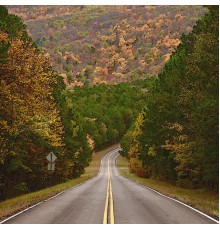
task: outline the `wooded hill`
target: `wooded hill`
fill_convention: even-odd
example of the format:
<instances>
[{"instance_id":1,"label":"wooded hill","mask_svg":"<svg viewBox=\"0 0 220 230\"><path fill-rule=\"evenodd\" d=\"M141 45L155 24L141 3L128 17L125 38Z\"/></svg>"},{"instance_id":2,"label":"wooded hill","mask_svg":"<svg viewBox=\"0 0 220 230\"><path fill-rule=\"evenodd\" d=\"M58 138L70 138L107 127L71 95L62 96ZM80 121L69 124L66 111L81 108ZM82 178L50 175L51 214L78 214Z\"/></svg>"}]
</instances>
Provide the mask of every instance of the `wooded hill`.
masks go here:
<instances>
[{"instance_id":1,"label":"wooded hill","mask_svg":"<svg viewBox=\"0 0 220 230\"><path fill-rule=\"evenodd\" d=\"M51 151L57 156L56 169L53 175L52 184L57 184L75 177L79 177L90 162L94 152L104 147L118 142L133 122L143 107L147 96L147 88L151 86L151 82L137 81L132 85L125 83L114 85L101 85L90 87L75 87L73 91L66 89L63 79L49 66L49 61L42 53L27 34L25 26L19 17L8 13L6 8L1 6L0 11L0 123L0 199L5 199L25 193L32 192L49 186L50 174L47 169L47 162L46 157Z\"/></svg>"},{"instance_id":2,"label":"wooded hill","mask_svg":"<svg viewBox=\"0 0 220 230\"><path fill-rule=\"evenodd\" d=\"M218 6L208 6L210 11L205 17L198 21L197 25L189 35L182 37L182 42L178 47L176 52L160 73L158 78L148 95L144 109L139 115L133 128L124 137L122 141L122 146L124 150L121 154L128 157L130 162L130 170L144 177L153 177L168 181L183 187L198 188L206 188L215 190L219 190L219 42L218 38L219 34L219 10Z\"/></svg>"},{"instance_id":3,"label":"wooded hill","mask_svg":"<svg viewBox=\"0 0 220 230\"><path fill-rule=\"evenodd\" d=\"M63 79L50 67L50 61L28 35L26 28L19 17L8 13L6 7L0 7L0 162L0 200L48 187L50 174L47 169L47 162L46 157L52 150L57 156L56 169L53 175L53 185L81 175L90 161L95 150L99 150L105 146L116 143L123 137L121 143L124 150L122 154L129 158L131 170L141 176L154 177L171 182L184 187L218 189L218 79L219 73L218 30L219 26L218 7L209 7L210 12L205 15L194 28L192 33L182 36L182 42L157 77L151 77L145 72L139 72L135 63L141 58L130 60L128 66L131 71L135 71L135 76L132 83L104 84L80 87L75 85L73 90L64 84ZM79 17L74 19L73 26L84 26L97 21L104 22L100 14L112 8L75 7L76 12L87 12L97 10L96 17L92 14L82 14L84 21ZM28 23L34 20L36 28L46 21L56 19L60 15L54 15L54 11L48 11L48 14L31 19L32 13L27 16ZM109 43L105 41L104 49L116 49L118 54L112 59L108 56L109 60L120 62L121 55L125 55L120 48L116 48L115 41ZM99 62L91 64L92 68L102 67L107 62L95 56ZM201 13L209 10L201 7L189 7L188 14L193 9ZM86 54L82 62L73 66L72 71L87 63ZM112 27L97 23L100 32ZM75 39L80 54L84 46ZM94 83L94 75L88 73L88 81ZM130 12L137 11L137 7L125 8ZM152 8L139 7L140 13ZM144 42L139 44L139 49L146 47ZM153 14L158 7L153 7L149 14ZM21 7L21 11L27 12L28 7ZM62 55L74 46L73 42ZM33 7L31 12L37 15L37 10ZM72 11L68 12L65 17L72 16ZM47 43L53 47L55 43L51 41ZM107 52L99 50L101 56ZM103 80L108 75L101 74ZM82 36L78 41L85 41ZM96 46L97 51L102 46ZM115 67L112 72L119 70ZM146 80L139 80L143 78L150 78ZM179 26L184 25L183 20ZM142 36L144 29L138 37ZM63 40L59 39L56 44ZM145 66L144 71L149 67ZM45 9L36 7L40 10Z\"/></svg>"},{"instance_id":4,"label":"wooded hill","mask_svg":"<svg viewBox=\"0 0 220 230\"><path fill-rule=\"evenodd\" d=\"M198 19L207 12L206 8L199 6L8 6L8 11L21 17L27 26L30 35L51 59L51 64L64 78L66 83L71 88L75 85L87 85L104 83L109 82L116 83L148 78L154 75L157 75L169 58L172 53L180 42L180 38L183 33L188 34L192 29Z\"/></svg>"}]
</instances>

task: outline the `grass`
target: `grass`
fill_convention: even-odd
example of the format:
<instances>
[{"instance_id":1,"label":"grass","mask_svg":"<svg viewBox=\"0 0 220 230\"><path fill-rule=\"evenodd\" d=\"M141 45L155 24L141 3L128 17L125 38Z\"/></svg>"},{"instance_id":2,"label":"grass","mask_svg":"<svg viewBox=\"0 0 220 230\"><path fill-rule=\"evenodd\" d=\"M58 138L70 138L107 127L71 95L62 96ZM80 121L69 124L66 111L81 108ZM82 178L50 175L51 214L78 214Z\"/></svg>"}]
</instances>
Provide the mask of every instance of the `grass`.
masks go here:
<instances>
[{"instance_id":1,"label":"grass","mask_svg":"<svg viewBox=\"0 0 220 230\"><path fill-rule=\"evenodd\" d=\"M120 174L125 177L132 180L149 187L163 194L176 199L197 209L203 212L216 219L220 218L219 217L219 194L215 192L205 191L207 190L201 189L189 189L181 188L171 184L154 179L149 179L137 177L136 175L129 172L128 163L127 159L120 156L119 156L117 160L117 164L119 171Z\"/></svg>"},{"instance_id":2,"label":"grass","mask_svg":"<svg viewBox=\"0 0 220 230\"><path fill-rule=\"evenodd\" d=\"M100 165L101 159L105 154L113 149L117 148L120 145L114 145L112 146L104 149L98 152L94 153L93 158L90 164L86 169L85 167L85 172L81 177L70 180L67 182L53 186L53 187L48 188L32 193L27 194L4 201L0 203L0 221L1 221L14 214L31 206L47 199L65 190L81 183L97 175L98 174Z\"/></svg>"}]
</instances>

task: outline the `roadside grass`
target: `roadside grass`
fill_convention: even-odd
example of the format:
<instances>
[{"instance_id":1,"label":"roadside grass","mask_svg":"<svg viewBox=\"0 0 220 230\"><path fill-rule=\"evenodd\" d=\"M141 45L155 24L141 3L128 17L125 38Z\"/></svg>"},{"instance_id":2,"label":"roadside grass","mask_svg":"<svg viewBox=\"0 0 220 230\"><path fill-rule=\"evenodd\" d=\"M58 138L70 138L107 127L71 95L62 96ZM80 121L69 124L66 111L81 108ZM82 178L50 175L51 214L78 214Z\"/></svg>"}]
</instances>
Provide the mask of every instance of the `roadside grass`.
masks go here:
<instances>
[{"instance_id":1,"label":"roadside grass","mask_svg":"<svg viewBox=\"0 0 220 230\"><path fill-rule=\"evenodd\" d=\"M4 201L0 203L0 221L1 221L15 214L16 213L40 202L46 200L55 195L74 186L84 182L85 181L97 175L98 174L100 165L101 159L105 154L119 146L118 144L117 144L110 147L104 149L98 152L94 153L92 160L89 166L85 168L85 172L81 177L70 180L64 183L60 184L35 192L27 194Z\"/></svg>"},{"instance_id":2,"label":"roadside grass","mask_svg":"<svg viewBox=\"0 0 220 230\"><path fill-rule=\"evenodd\" d=\"M125 158L121 156L120 155L117 159L117 164L118 170L120 174L121 175L129 179L149 187L163 194L173 198L191 206L201 211L218 220L219 218L219 195L217 192L213 192L207 191L203 189L189 189L181 188L171 184L154 179L149 179L137 177L135 174L129 172L128 164L128 160Z\"/></svg>"}]
</instances>

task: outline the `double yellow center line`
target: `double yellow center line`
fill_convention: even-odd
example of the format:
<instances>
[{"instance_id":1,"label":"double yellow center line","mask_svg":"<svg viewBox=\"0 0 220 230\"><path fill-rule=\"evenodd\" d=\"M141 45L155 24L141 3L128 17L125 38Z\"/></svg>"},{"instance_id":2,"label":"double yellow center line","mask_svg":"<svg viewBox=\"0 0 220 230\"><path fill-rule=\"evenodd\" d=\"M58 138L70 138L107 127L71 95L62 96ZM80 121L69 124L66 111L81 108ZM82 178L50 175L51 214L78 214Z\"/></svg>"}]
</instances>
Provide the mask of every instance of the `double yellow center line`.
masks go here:
<instances>
[{"instance_id":1,"label":"double yellow center line","mask_svg":"<svg viewBox=\"0 0 220 230\"><path fill-rule=\"evenodd\" d=\"M114 217L113 202L112 187L110 173L110 159L112 155L111 154L108 160L108 182L106 198L105 207L104 211L103 224L114 224Z\"/></svg>"}]
</instances>

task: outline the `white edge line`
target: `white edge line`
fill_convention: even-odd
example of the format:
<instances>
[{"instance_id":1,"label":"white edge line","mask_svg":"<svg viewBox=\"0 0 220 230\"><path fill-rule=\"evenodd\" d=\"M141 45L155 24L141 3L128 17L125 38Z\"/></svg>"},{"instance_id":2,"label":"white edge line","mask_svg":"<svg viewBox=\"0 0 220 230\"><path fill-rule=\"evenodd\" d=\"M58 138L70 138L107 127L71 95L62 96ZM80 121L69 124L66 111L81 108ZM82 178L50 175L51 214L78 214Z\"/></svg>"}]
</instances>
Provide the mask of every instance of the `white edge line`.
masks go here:
<instances>
[{"instance_id":1,"label":"white edge line","mask_svg":"<svg viewBox=\"0 0 220 230\"><path fill-rule=\"evenodd\" d=\"M49 198L45 200L41 201L40 202L33 205L13 215L7 218L0 222L0 224L2 224L15 217L29 210L30 209L34 208L36 206L40 205L40 204L48 201L55 198L63 193L64 193L81 185L91 180L92 179L93 179L98 176L93 176L95 177L92 177L85 181L80 183L81 184L77 184L72 187L69 188Z\"/></svg>"},{"instance_id":2,"label":"white edge line","mask_svg":"<svg viewBox=\"0 0 220 230\"><path fill-rule=\"evenodd\" d=\"M19 215L28 210L44 202L45 201L42 201L36 204L21 211L15 214L0 222L0 224L1 224L17 216L18 215Z\"/></svg>"},{"instance_id":3,"label":"white edge line","mask_svg":"<svg viewBox=\"0 0 220 230\"><path fill-rule=\"evenodd\" d=\"M146 188L162 196L174 201L183 205L184 206L185 206L206 217L217 223L218 223L220 222L210 216L200 211L199 210L192 207L182 202L171 197L165 195L145 185L140 183L133 180L120 175L121 174L119 174L121 177L126 179L145 188ZM117 170L118 170L117 164L116 166ZM117 158L116 156L116 158L115 161Z\"/></svg>"},{"instance_id":4,"label":"white edge line","mask_svg":"<svg viewBox=\"0 0 220 230\"><path fill-rule=\"evenodd\" d=\"M108 153L117 149L119 148L117 146L117 148L110 151L105 154L101 159L101 161L99 171L97 175L92 177L85 181L79 184L75 185L74 186L67 189L47 199L42 201L27 208L7 218L0 222L0 224L2 224L15 217L39 205L42 203L43 203L55 198L63 193L75 188L95 178L99 176L101 165L102 167L102 161L104 156Z\"/></svg>"}]
</instances>

